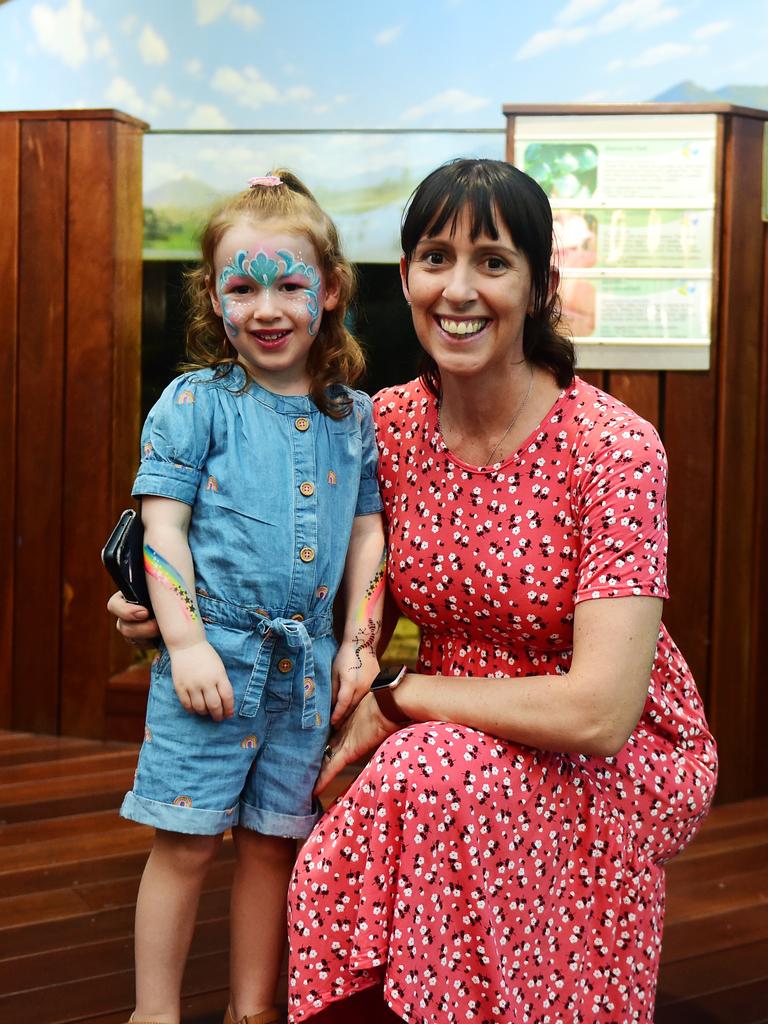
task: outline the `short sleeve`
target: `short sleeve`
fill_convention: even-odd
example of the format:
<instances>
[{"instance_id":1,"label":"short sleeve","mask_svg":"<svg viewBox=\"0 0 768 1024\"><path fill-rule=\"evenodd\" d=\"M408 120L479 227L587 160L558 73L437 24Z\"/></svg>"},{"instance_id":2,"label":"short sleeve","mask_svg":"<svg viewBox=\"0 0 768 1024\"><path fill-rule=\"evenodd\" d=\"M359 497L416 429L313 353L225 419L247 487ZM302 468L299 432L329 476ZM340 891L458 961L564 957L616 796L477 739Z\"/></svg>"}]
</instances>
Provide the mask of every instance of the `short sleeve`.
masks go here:
<instances>
[{"instance_id":1,"label":"short sleeve","mask_svg":"<svg viewBox=\"0 0 768 1024\"><path fill-rule=\"evenodd\" d=\"M175 499L190 505L194 504L210 445L212 408L211 388L204 382L190 375L184 375L171 382L149 414L142 432L141 445L141 462L132 491L133 496L160 496Z\"/></svg>"},{"instance_id":2,"label":"short sleeve","mask_svg":"<svg viewBox=\"0 0 768 1024\"><path fill-rule=\"evenodd\" d=\"M578 522L581 546L575 602L597 597L650 596L664 598L668 596L666 577L667 535L666 505L667 463L665 451L655 430L650 424L637 417L593 428L578 454L579 478Z\"/></svg>"},{"instance_id":3,"label":"short sleeve","mask_svg":"<svg viewBox=\"0 0 768 1024\"><path fill-rule=\"evenodd\" d=\"M354 414L358 416L361 431L362 445L362 459L360 480L355 515L366 515L380 512L383 507L378 486L378 456L376 443L371 398L363 392L354 392Z\"/></svg>"}]
</instances>

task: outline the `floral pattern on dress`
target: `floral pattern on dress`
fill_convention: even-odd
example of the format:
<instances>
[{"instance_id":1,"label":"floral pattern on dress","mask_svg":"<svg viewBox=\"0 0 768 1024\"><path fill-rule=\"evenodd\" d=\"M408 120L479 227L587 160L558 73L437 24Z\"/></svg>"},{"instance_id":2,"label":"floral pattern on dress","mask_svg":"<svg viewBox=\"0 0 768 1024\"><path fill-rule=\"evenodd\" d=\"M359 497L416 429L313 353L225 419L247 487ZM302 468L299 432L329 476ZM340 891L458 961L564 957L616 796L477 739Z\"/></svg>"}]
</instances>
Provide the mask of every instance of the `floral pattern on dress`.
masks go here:
<instances>
[{"instance_id":1,"label":"floral pattern on dress","mask_svg":"<svg viewBox=\"0 0 768 1024\"><path fill-rule=\"evenodd\" d=\"M289 895L289 1006L293 1022L306 1019L335 1000L382 981L388 1004L408 1024L652 1024L664 908L664 862L689 842L712 802L717 756L690 670L662 625L642 719L617 757L599 758L534 750L463 726L434 722L411 725L388 738L344 796L322 818L300 853ZM403 612L421 626L420 672L495 677L567 673L570 664L574 607L581 600L630 595L666 596L666 457L654 428L613 398L577 379L515 454L488 472L466 465L447 451L440 434L435 399L417 382L383 391L376 398L380 482L389 528L389 584Z\"/></svg>"}]
</instances>

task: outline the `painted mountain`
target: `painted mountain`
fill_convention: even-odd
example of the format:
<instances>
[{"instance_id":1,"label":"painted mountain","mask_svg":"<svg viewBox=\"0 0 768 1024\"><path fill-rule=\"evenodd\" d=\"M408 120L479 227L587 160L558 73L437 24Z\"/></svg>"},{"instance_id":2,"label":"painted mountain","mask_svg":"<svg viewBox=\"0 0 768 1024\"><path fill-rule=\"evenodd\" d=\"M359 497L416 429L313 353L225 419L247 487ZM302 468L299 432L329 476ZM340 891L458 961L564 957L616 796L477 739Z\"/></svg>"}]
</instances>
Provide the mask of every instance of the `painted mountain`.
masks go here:
<instances>
[{"instance_id":1,"label":"painted mountain","mask_svg":"<svg viewBox=\"0 0 768 1024\"><path fill-rule=\"evenodd\" d=\"M679 83L653 98L652 102L697 103L725 102L740 106L762 109L768 109L768 85L727 85L714 90L709 90L698 85L692 81L688 80Z\"/></svg>"}]
</instances>

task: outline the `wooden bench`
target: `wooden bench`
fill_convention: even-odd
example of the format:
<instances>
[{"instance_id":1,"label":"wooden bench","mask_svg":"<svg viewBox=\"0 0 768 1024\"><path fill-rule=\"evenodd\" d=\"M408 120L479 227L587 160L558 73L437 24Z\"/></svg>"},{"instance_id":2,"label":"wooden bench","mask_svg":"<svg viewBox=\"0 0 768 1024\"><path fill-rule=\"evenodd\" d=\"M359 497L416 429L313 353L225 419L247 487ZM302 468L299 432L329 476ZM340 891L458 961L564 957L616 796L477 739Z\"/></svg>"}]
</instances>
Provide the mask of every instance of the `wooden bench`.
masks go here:
<instances>
[{"instance_id":1,"label":"wooden bench","mask_svg":"<svg viewBox=\"0 0 768 1024\"><path fill-rule=\"evenodd\" d=\"M132 941L134 903L140 874L151 842L152 830L120 819L115 810L133 775L136 745L0 732L0 961L0 1020L15 1024L124 1024L133 1000ZM768 1021L768 798L717 807L690 848L668 867L668 906L656 1024L756 1024ZM207 880L184 984L184 1020L190 1024L220 1024L227 994L228 894L233 862L231 841L225 841L221 857ZM351 772L337 786L338 791L348 785Z\"/></svg>"}]
</instances>

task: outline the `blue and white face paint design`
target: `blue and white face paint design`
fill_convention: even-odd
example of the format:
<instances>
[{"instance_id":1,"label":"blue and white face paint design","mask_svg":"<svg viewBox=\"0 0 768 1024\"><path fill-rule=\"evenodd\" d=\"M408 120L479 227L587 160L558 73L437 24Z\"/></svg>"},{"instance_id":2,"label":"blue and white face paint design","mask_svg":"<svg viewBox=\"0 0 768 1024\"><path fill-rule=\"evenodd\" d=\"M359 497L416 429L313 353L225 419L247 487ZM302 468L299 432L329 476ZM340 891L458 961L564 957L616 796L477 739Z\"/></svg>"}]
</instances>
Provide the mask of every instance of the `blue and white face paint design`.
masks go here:
<instances>
[{"instance_id":1,"label":"blue and white face paint design","mask_svg":"<svg viewBox=\"0 0 768 1024\"><path fill-rule=\"evenodd\" d=\"M210 294L214 310L222 319L227 337L238 353L239 360L255 380L269 389L288 394L305 394L309 386L306 363L310 348L318 332L324 310L334 307L338 297L334 288L329 294L318 268L314 247L306 236L287 233L274 221L254 222L243 220L225 231L215 253L216 283Z\"/></svg>"}]
</instances>

